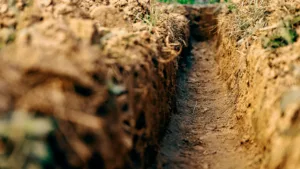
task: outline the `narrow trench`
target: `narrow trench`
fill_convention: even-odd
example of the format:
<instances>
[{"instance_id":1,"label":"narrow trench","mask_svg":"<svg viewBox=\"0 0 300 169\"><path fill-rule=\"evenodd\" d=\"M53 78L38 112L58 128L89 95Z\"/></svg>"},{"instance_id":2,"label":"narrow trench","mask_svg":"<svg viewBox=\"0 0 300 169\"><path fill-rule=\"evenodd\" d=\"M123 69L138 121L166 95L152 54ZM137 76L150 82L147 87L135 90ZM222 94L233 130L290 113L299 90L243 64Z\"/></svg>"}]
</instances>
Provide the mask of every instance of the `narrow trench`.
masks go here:
<instances>
[{"instance_id":1,"label":"narrow trench","mask_svg":"<svg viewBox=\"0 0 300 169\"><path fill-rule=\"evenodd\" d=\"M177 113L172 116L170 123L167 129L166 134L161 144L161 148L158 157L158 168L169 169L255 169L259 168L255 160L258 150L257 146L252 142L245 145L243 143L242 133L238 132L239 127L234 113L235 113L234 95L226 89L225 83L223 82L218 74L219 68L215 59L217 47L216 46L216 40L211 39L203 42L192 41L192 48L190 54L184 57L185 61L181 62L182 69L179 72L177 90Z\"/></svg>"}]
</instances>

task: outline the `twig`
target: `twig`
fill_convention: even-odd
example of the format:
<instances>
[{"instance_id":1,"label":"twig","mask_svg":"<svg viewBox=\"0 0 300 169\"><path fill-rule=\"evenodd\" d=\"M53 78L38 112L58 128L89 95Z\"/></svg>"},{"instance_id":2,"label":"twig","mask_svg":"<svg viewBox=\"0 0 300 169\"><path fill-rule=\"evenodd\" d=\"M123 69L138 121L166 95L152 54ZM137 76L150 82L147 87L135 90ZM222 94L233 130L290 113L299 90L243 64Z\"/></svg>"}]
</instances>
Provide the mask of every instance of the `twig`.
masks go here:
<instances>
[{"instance_id":1,"label":"twig","mask_svg":"<svg viewBox=\"0 0 300 169\"><path fill-rule=\"evenodd\" d=\"M193 114L194 114L197 104L197 100L193 109Z\"/></svg>"},{"instance_id":2,"label":"twig","mask_svg":"<svg viewBox=\"0 0 300 169\"><path fill-rule=\"evenodd\" d=\"M259 31L266 31L271 29L275 29L280 26L278 25L280 24L275 24L277 25L274 25L266 27L259 29Z\"/></svg>"}]
</instances>

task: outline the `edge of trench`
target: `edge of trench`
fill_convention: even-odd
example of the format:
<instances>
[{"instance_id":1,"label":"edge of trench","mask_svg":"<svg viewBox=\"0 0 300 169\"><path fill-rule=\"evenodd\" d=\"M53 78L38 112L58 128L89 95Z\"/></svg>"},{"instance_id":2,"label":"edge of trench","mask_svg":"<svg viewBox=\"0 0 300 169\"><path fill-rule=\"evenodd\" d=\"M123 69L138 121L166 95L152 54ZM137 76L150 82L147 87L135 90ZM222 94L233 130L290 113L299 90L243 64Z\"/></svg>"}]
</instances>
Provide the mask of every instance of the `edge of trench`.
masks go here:
<instances>
[{"instance_id":1,"label":"edge of trench","mask_svg":"<svg viewBox=\"0 0 300 169\"><path fill-rule=\"evenodd\" d=\"M188 6L189 18L191 21L191 41L190 45L183 53L183 57L181 57L177 80L176 105L177 113L172 115L164 137L161 142L160 149L158 153L156 168L163 169L255 169L259 168L260 162L260 150L255 142L250 142L239 132L239 128L237 120L234 115L235 107L235 96L233 92L227 90L218 73L219 69L215 58L217 51L216 37L210 31L212 26L217 26L216 12L218 6L197 6L196 7ZM198 11L200 16L194 14ZM206 23L206 27L202 26Z\"/></svg>"}]
</instances>

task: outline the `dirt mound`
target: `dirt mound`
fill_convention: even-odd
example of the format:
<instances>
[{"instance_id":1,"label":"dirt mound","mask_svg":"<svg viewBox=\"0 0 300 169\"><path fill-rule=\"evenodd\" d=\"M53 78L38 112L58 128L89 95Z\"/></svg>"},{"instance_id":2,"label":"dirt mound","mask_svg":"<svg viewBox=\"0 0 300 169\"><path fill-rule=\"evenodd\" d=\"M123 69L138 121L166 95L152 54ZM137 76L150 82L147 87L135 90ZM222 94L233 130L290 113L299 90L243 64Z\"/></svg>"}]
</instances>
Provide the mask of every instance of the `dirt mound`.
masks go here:
<instances>
[{"instance_id":1,"label":"dirt mound","mask_svg":"<svg viewBox=\"0 0 300 169\"><path fill-rule=\"evenodd\" d=\"M228 90L235 91L238 96L236 101L238 113L235 118L239 119L243 127L241 132L246 133L254 133L254 137L250 137L249 141L257 139L265 153L260 159L262 163L262 168L271 169L292 169L300 167L299 159L300 155L298 147L299 143L299 80L299 38L299 1L277 1L258 1L250 3L230 3L226 5L224 14L219 17L219 39L220 41L218 61L221 68L220 74L228 83Z\"/></svg>"},{"instance_id":2,"label":"dirt mound","mask_svg":"<svg viewBox=\"0 0 300 169\"><path fill-rule=\"evenodd\" d=\"M87 0L77 1L55 0L31 1L2 1L0 7L0 86L1 138L0 147L1 159L0 168L100 168L138 168L148 166L155 157L162 130L173 110L177 62L177 58L186 42L189 35L187 19L175 11L166 13L164 9L145 1L91 1Z\"/></svg>"}]
</instances>

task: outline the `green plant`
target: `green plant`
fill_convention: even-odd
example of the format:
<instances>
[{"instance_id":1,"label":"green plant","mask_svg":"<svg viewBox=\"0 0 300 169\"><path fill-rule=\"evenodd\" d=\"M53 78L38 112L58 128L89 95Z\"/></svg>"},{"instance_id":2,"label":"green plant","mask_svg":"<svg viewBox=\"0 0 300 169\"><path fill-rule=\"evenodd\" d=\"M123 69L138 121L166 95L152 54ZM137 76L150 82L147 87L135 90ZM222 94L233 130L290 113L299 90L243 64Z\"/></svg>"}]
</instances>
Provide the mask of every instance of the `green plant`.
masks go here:
<instances>
[{"instance_id":1,"label":"green plant","mask_svg":"<svg viewBox=\"0 0 300 169\"><path fill-rule=\"evenodd\" d=\"M236 5L232 3L228 3L228 5L227 6L229 11L232 12L235 10L236 10Z\"/></svg>"},{"instance_id":2,"label":"green plant","mask_svg":"<svg viewBox=\"0 0 300 169\"><path fill-rule=\"evenodd\" d=\"M160 2L169 3L173 3L188 4L195 4L195 0L157 0Z\"/></svg>"},{"instance_id":3,"label":"green plant","mask_svg":"<svg viewBox=\"0 0 300 169\"><path fill-rule=\"evenodd\" d=\"M298 36L298 35L295 28L299 23L300 21L300 17L298 16L290 18L289 17L283 20L267 37L263 38L263 39L262 43L264 48L268 48L269 47L274 48L278 48L280 47L289 45L293 43L297 40Z\"/></svg>"},{"instance_id":4,"label":"green plant","mask_svg":"<svg viewBox=\"0 0 300 169\"><path fill-rule=\"evenodd\" d=\"M209 0L209 3L212 4L216 3L220 3L220 0Z\"/></svg>"},{"instance_id":5,"label":"green plant","mask_svg":"<svg viewBox=\"0 0 300 169\"><path fill-rule=\"evenodd\" d=\"M142 21L143 22L148 25L149 32L150 31L152 30L154 26L156 26L160 17L160 12L158 7L157 9L157 4L156 0L150 0L150 4L149 13L148 13L144 15L140 13L139 12L136 16L136 20Z\"/></svg>"},{"instance_id":6,"label":"green plant","mask_svg":"<svg viewBox=\"0 0 300 169\"><path fill-rule=\"evenodd\" d=\"M241 4L230 2L232 1L228 0L225 3L226 7L227 5L228 13L232 13L231 15L227 15L227 17L223 17L219 20L219 24L225 26L227 31L226 32L228 36L232 37L237 41L241 43L247 41L247 37L251 36L261 28L265 26L267 14L266 13L266 4L262 3L260 7L255 4L251 3L244 6L241 6ZM227 24L227 23L231 23L232 24Z\"/></svg>"},{"instance_id":7,"label":"green plant","mask_svg":"<svg viewBox=\"0 0 300 169\"><path fill-rule=\"evenodd\" d=\"M157 0L160 2L168 3L172 3L187 4L205 4L205 2L198 2L195 0ZM214 4L212 3L218 3L221 1L219 0L210 0L206 3Z\"/></svg>"},{"instance_id":8,"label":"green plant","mask_svg":"<svg viewBox=\"0 0 300 169\"><path fill-rule=\"evenodd\" d=\"M5 46L11 43L13 43L16 37L16 34L14 29L10 28L2 28L4 29L0 29L0 49Z\"/></svg>"},{"instance_id":9,"label":"green plant","mask_svg":"<svg viewBox=\"0 0 300 169\"><path fill-rule=\"evenodd\" d=\"M23 168L30 169L37 168L42 169L44 165L51 163L52 159L52 155L49 147L46 141L46 137L55 130L55 126L51 118L43 117L36 117L29 113L16 111L11 114L11 117L1 119L0 122L0 168L12 169L19 168Z\"/></svg>"},{"instance_id":10,"label":"green plant","mask_svg":"<svg viewBox=\"0 0 300 169\"><path fill-rule=\"evenodd\" d=\"M14 41L16 37L15 33L13 33L9 35L6 41L7 44L14 42Z\"/></svg>"}]
</instances>

